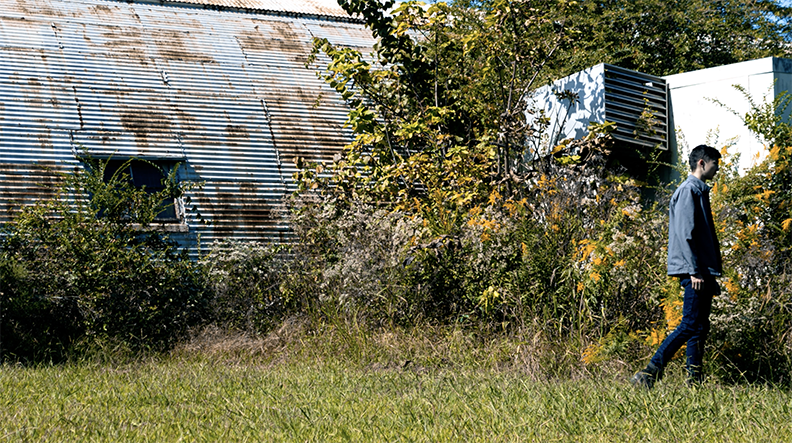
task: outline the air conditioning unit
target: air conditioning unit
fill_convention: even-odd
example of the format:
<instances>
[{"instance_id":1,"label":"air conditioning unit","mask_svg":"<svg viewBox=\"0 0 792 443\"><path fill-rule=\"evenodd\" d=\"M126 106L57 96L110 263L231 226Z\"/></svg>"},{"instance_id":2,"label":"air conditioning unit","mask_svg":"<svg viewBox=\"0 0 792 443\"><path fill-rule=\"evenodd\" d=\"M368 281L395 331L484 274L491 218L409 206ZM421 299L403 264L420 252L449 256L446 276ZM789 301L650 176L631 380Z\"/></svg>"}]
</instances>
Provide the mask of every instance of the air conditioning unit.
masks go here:
<instances>
[{"instance_id":1,"label":"air conditioning unit","mask_svg":"<svg viewBox=\"0 0 792 443\"><path fill-rule=\"evenodd\" d=\"M540 150L547 152L563 140L568 138L579 139L588 134L590 123L614 122L617 129L611 134L619 145L632 147L641 150L658 149L667 150L669 146L668 88L664 79L608 64L600 64L568 76L536 90L528 100L527 119L535 125L543 118L550 123L541 135Z\"/></svg>"}]
</instances>

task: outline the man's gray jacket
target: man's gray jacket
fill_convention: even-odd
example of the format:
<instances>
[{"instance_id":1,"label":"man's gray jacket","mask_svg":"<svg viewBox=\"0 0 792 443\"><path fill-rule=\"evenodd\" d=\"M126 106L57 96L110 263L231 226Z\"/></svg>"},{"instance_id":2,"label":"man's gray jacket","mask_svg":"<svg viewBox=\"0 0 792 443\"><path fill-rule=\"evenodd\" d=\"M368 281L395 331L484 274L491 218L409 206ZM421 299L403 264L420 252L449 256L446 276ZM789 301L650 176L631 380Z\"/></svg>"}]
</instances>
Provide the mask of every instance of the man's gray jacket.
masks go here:
<instances>
[{"instance_id":1,"label":"man's gray jacket","mask_svg":"<svg viewBox=\"0 0 792 443\"><path fill-rule=\"evenodd\" d=\"M710 206L709 195L710 188L701 180L690 174L672 196L669 207L669 236L667 270L668 275L684 277L697 274L704 276L709 275L716 276L722 275L722 265L721 254Z\"/></svg>"}]
</instances>

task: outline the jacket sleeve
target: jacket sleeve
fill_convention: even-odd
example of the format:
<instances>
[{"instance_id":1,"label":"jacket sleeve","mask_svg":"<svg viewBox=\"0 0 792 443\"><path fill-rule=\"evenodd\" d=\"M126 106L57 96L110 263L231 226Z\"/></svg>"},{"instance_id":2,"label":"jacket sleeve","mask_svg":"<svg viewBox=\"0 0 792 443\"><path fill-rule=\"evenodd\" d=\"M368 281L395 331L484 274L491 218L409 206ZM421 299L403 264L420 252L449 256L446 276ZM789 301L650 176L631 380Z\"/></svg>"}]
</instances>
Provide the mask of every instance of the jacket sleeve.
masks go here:
<instances>
[{"instance_id":1,"label":"jacket sleeve","mask_svg":"<svg viewBox=\"0 0 792 443\"><path fill-rule=\"evenodd\" d=\"M694 239L695 218L698 202L701 198L692 188L680 189L676 199L672 199L669 209L669 236L668 259L668 275L691 275L701 273L699 266L698 253Z\"/></svg>"}]
</instances>

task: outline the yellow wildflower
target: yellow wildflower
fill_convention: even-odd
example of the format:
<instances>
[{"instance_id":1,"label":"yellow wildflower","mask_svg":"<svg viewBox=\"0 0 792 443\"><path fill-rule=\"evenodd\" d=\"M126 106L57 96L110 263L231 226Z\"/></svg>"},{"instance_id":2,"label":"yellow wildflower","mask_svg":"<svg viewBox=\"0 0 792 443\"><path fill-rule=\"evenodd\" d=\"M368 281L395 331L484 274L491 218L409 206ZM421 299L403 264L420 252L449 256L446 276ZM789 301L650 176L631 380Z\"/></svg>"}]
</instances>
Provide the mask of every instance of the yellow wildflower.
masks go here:
<instances>
[{"instance_id":1,"label":"yellow wildflower","mask_svg":"<svg viewBox=\"0 0 792 443\"><path fill-rule=\"evenodd\" d=\"M662 303L667 325L668 330L672 330L676 328L681 322L682 318L682 314L683 300L670 300L666 299Z\"/></svg>"},{"instance_id":2,"label":"yellow wildflower","mask_svg":"<svg viewBox=\"0 0 792 443\"><path fill-rule=\"evenodd\" d=\"M781 148L778 146L774 146L770 151L770 158L774 161L776 161L778 159L780 152Z\"/></svg>"},{"instance_id":3,"label":"yellow wildflower","mask_svg":"<svg viewBox=\"0 0 792 443\"><path fill-rule=\"evenodd\" d=\"M585 246L581 249L581 259L585 260L589 257L592 252L596 249L596 245L592 243L587 243L589 242L585 241L581 243Z\"/></svg>"},{"instance_id":4,"label":"yellow wildflower","mask_svg":"<svg viewBox=\"0 0 792 443\"><path fill-rule=\"evenodd\" d=\"M729 295L732 301L736 301L737 297L736 297L740 290L740 286L736 283L730 278L727 278L724 283L724 287Z\"/></svg>"},{"instance_id":5,"label":"yellow wildflower","mask_svg":"<svg viewBox=\"0 0 792 443\"><path fill-rule=\"evenodd\" d=\"M501 194L499 194L497 190L493 190L489 197L489 204L494 204L502 198Z\"/></svg>"},{"instance_id":6,"label":"yellow wildflower","mask_svg":"<svg viewBox=\"0 0 792 443\"><path fill-rule=\"evenodd\" d=\"M659 346L665 338L666 334L662 329L657 328L651 330L649 335L646 340L646 342L649 346L654 347Z\"/></svg>"},{"instance_id":7,"label":"yellow wildflower","mask_svg":"<svg viewBox=\"0 0 792 443\"><path fill-rule=\"evenodd\" d=\"M762 193L755 195L756 198L764 203L768 202L770 196L776 192L772 190L764 190Z\"/></svg>"},{"instance_id":8,"label":"yellow wildflower","mask_svg":"<svg viewBox=\"0 0 792 443\"><path fill-rule=\"evenodd\" d=\"M581 360L584 364L590 364L595 363L599 361L599 357L602 348L599 344L595 343L586 347L582 353Z\"/></svg>"}]
</instances>

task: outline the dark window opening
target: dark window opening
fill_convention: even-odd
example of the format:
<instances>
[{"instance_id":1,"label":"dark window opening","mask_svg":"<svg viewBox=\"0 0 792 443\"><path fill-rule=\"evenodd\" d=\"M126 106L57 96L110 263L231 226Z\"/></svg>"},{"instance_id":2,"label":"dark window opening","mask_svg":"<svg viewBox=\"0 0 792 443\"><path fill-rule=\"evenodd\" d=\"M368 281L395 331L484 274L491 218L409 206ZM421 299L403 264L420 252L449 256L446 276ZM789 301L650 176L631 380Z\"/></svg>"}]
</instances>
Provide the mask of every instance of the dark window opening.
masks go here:
<instances>
[{"instance_id":1,"label":"dark window opening","mask_svg":"<svg viewBox=\"0 0 792 443\"><path fill-rule=\"evenodd\" d=\"M104 172L104 179L106 183L112 178L114 174L126 175L136 188L140 188L151 194L157 193L166 188L163 182L174 166L173 162L134 160L111 160L107 162ZM177 203L175 198L168 198L160 203L162 210L155 216L155 221L164 222L176 222L180 221L178 216L177 207Z\"/></svg>"}]
</instances>

